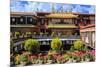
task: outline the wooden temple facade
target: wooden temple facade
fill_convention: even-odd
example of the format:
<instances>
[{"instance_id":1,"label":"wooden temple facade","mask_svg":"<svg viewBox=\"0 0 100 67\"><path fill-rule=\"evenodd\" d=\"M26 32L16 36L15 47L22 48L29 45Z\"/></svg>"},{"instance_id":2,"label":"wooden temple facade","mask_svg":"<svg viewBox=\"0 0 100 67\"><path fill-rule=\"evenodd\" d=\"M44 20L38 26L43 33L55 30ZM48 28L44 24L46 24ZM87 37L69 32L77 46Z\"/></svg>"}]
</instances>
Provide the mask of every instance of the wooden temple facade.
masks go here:
<instances>
[{"instance_id":1,"label":"wooden temple facade","mask_svg":"<svg viewBox=\"0 0 100 67\"><path fill-rule=\"evenodd\" d=\"M77 19L78 15L75 15L71 13L55 13L57 14L53 13L55 14L51 13L47 13L37 12L37 15L35 15L31 13L23 13L19 12L21 13L11 13L11 29L12 33L13 31L28 32L28 31L35 32L39 32L46 33L46 32L50 34L52 34L52 32L56 34L57 35L61 35L59 34L66 35L79 35L79 30L78 23Z\"/></svg>"},{"instance_id":2,"label":"wooden temple facade","mask_svg":"<svg viewBox=\"0 0 100 67\"><path fill-rule=\"evenodd\" d=\"M19 32L23 33L28 32L34 33L35 32L37 34L43 33L44 34L48 34L50 37L53 33L53 35L58 36L80 36L83 41L89 46L93 47L94 49L95 45L95 15L93 14L88 14L72 13L56 13L40 12L33 13L31 12L11 12L11 18L10 16L11 20L10 18L11 22L11 33L15 32Z\"/></svg>"}]
</instances>

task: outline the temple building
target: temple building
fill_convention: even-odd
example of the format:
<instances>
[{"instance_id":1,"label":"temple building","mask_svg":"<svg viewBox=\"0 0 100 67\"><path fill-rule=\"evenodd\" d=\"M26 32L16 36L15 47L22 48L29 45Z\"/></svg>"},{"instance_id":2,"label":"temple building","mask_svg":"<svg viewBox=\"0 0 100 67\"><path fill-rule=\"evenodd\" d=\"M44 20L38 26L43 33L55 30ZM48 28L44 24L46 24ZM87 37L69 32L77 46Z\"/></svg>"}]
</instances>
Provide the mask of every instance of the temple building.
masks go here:
<instances>
[{"instance_id":1,"label":"temple building","mask_svg":"<svg viewBox=\"0 0 100 67\"><path fill-rule=\"evenodd\" d=\"M31 32L31 39L32 38L38 39L40 44L41 44L40 49L42 51L48 51L50 48L50 43L53 37L57 37L61 38L62 41L64 45L63 46L66 51L67 48L68 50L71 45L72 45L75 40L80 39L80 32L77 19L78 17L78 15L75 15L71 13L50 13L38 12L34 14L35 13L21 12L12 12L11 15L11 33L16 46L17 51L18 50L22 47L17 45L19 44L20 45L19 43L24 39L30 38L30 37L26 37L26 34ZM14 38L16 34L16 31L18 34L18 31L21 35L20 37L16 39L17 38ZM35 32L35 36L34 34Z\"/></svg>"},{"instance_id":2,"label":"temple building","mask_svg":"<svg viewBox=\"0 0 100 67\"><path fill-rule=\"evenodd\" d=\"M81 38L85 43L87 46L90 46L95 49L95 14L80 14L79 18L80 16L80 21L79 25L80 29L80 34Z\"/></svg>"},{"instance_id":3,"label":"temple building","mask_svg":"<svg viewBox=\"0 0 100 67\"><path fill-rule=\"evenodd\" d=\"M43 26L44 28L41 27L42 30L40 31L45 31L43 32L48 31L50 31L48 32L52 34L53 31L57 36L58 34L61 35L59 34L65 35L69 35L67 36L72 35L79 34L78 30L79 32L79 29L77 23L77 15L76 15L69 13L51 13L47 15L46 13L37 13L37 15L41 17L43 16L40 16L44 14L44 18L41 19L41 23L45 25ZM44 21L44 22L43 23L43 21Z\"/></svg>"},{"instance_id":4,"label":"temple building","mask_svg":"<svg viewBox=\"0 0 100 67\"><path fill-rule=\"evenodd\" d=\"M57 35L62 35L60 34L65 35L69 35L67 36L74 35L79 35L79 29L77 20L78 16L79 15L75 15L71 13L47 13L37 12L37 15L31 13L21 12L14 12L12 13L11 14L11 30L12 32L16 31L23 32L29 32L27 31L32 32L36 32L49 33L51 35L53 33L55 33Z\"/></svg>"},{"instance_id":5,"label":"temple building","mask_svg":"<svg viewBox=\"0 0 100 67\"><path fill-rule=\"evenodd\" d=\"M13 33L13 36L15 32L19 32L23 34L24 33L31 32L33 37L34 37L39 39L38 35L39 37L40 35L42 39L44 37L45 39L46 35L48 37L53 37L57 36L55 37L66 38L64 37L71 39L80 39L80 38L84 41L86 45L91 47L94 48L95 48L95 15L93 14L87 14L73 13L67 12L69 13L57 13L41 12L32 13L30 12L11 12L11 33ZM36 36L36 35L38 36L36 37ZM35 35L34 34L35 32Z\"/></svg>"},{"instance_id":6,"label":"temple building","mask_svg":"<svg viewBox=\"0 0 100 67\"><path fill-rule=\"evenodd\" d=\"M12 37L14 37L16 32L22 33L21 34L21 38L24 38L24 40L26 36L23 36L27 34L27 33L31 33L31 38L34 38L39 40L42 48L39 48L43 50L44 49L49 50L50 48L50 43L53 37L57 37L61 38L62 41L65 46L62 47L67 47L69 46L65 44L69 44L72 45L74 41L78 39L81 39L86 43L84 44L92 48L95 48L95 15L93 14L84 14L80 13L64 12L63 10L63 6L61 12L57 12L53 6L52 8L52 12L37 12L39 11L35 12L11 12L11 18L10 16L11 20L11 31Z\"/></svg>"}]
</instances>

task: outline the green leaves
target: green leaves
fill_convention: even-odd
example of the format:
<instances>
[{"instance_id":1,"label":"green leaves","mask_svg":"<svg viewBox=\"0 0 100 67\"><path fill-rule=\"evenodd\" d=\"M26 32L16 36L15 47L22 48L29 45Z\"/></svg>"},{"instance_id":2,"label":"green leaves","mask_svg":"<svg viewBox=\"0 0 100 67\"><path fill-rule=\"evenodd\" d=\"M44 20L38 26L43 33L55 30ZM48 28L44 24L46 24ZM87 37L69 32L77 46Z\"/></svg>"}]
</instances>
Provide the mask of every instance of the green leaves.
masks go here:
<instances>
[{"instance_id":1,"label":"green leaves","mask_svg":"<svg viewBox=\"0 0 100 67\"><path fill-rule=\"evenodd\" d=\"M27 50L31 52L38 52L40 46L38 41L35 39L29 39L25 41L25 50Z\"/></svg>"},{"instance_id":2,"label":"green leaves","mask_svg":"<svg viewBox=\"0 0 100 67\"><path fill-rule=\"evenodd\" d=\"M26 55L22 55L21 54L20 59L22 62L27 62L28 60L28 56Z\"/></svg>"},{"instance_id":3,"label":"green leaves","mask_svg":"<svg viewBox=\"0 0 100 67\"><path fill-rule=\"evenodd\" d=\"M51 46L52 50L60 50L60 49L62 45L62 41L58 38L54 38L51 43Z\"/></svg>"},{"instance_id":4,"label":"green leaves","mask_svg":"<svg viewBox=\"0 0 100 67\"><path fill-rule=\"evenodd\" d=\"M78 40L74 42L74 49L81 50L84 44L83 41L79 40Z\"/></svg>"}]
</instances>

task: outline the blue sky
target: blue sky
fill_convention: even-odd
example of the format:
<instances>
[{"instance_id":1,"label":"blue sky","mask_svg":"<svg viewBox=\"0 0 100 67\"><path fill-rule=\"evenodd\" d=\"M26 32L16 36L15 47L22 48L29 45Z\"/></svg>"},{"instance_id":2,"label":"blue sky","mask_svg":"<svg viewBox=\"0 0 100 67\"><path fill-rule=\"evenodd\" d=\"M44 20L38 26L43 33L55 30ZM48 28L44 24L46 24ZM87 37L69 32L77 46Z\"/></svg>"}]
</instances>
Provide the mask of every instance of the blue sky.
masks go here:
<instances>
[{"instance_id":1,"label":"blue sky","mask_svg":"<svg viewBox=\"0 0 100 67\"><path fill-rule=\"evenodd\" d=\"M69 4L55 3L56 4L45 2L41 2L27 1L21 1L11 0L10 8L12 12L31 12L35 11L44 12L51 12L52 10L52 5L54 5L55 10L59 12L61 12L62 6L63 4L63 8L65 12L69 12L67 11L74 12L78 13L76 12L81 13L87 13L94 14L95 12L95 5L87 5L73 4Z\"/></svg>"}]
</instances>

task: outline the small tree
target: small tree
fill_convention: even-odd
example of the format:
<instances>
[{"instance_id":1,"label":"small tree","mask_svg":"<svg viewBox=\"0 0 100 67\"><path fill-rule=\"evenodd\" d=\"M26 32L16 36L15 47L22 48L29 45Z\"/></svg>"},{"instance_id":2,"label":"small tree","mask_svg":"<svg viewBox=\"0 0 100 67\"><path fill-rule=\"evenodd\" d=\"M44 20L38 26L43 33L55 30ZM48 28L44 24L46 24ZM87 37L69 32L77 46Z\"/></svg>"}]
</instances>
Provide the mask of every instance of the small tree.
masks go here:
<instances>
[{"instance_id":1,"label":"small tree","mask_svg":"<svg viewBox=\"0 0 100 67\"><path fill-rule=\"evenodd\" d=\"M39 51L40 47L39 42L35 39L29 39L25 41L25 48L24 46L25 50L27 50L33 53L37 53Z\"/></svg>"},{"instance_id":2,"label":"small tree","mask_svg":"<svg viewBox=\"0 0 100 67\"><path fill-rule=\"evenodd\" d=\"M32 34L31 32L26 32L26 34L29 38Z\"/></svg>"},{"instance_id":3,"label":"small tree","mask_svg":"<svg viewBox=\"0 0 100 67\"><path fill-rule=\"evenodd\" d=\"M15 37L19 38L20 34L20 32L15 32Z\"/></svg>"},{"instance_id":4,"label":"small tree","mask_svg":"<svg viewBox=\"0 0 100 67\"><path fill-rule=\"evenodd\" d=\"M78 40L74 42L74 49L81 50L82 50L82 49L84 45L83 41L79 40Z\"/></svg>"},{"instance_id":5,"label":"small tree","mask_svg":"<svg viewBox=\"0 0 100 67\"><path fill-rule=\"evenodd\" d=\"M62 41L58 38L54 38L51 43L51 46L52 50L59 51L62 45Z\"/></svg>"}]
</instances>

